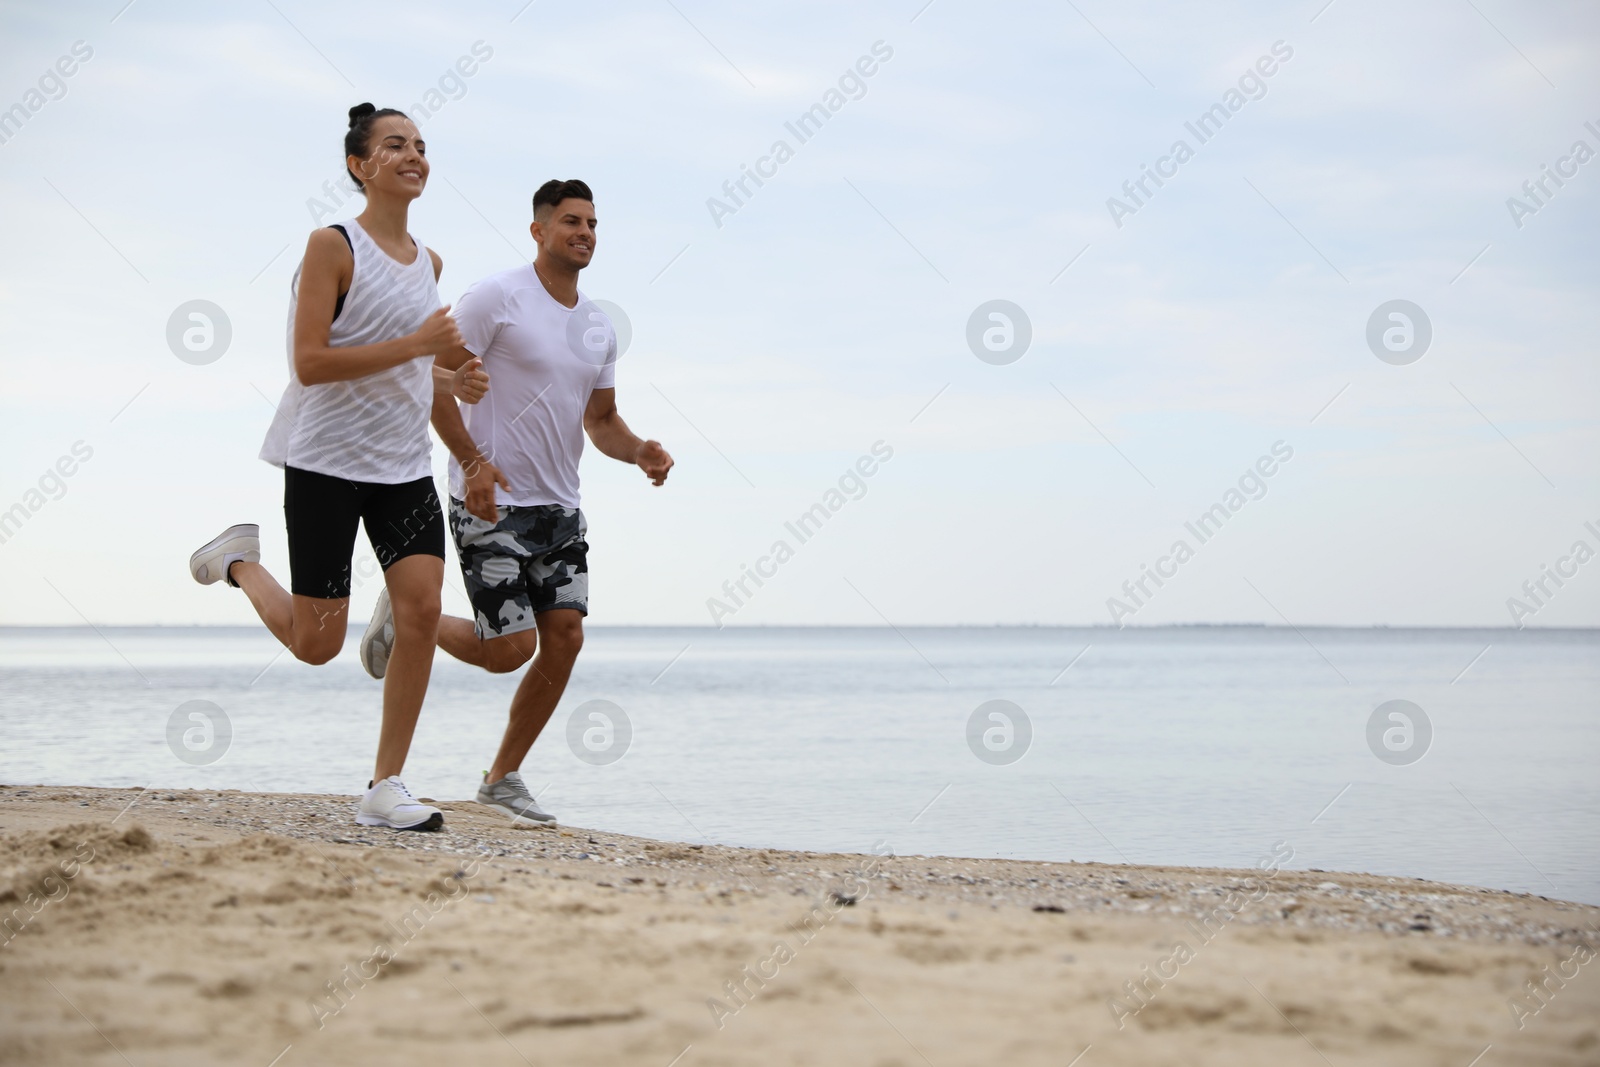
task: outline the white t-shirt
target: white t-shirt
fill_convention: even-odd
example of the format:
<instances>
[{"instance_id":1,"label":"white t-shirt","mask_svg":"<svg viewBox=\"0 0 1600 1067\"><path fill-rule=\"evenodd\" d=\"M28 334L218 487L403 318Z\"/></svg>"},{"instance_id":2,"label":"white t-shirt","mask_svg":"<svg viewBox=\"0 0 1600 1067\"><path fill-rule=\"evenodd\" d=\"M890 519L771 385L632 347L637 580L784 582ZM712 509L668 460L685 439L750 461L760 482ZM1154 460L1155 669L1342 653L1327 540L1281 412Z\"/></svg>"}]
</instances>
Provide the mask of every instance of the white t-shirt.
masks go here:
<instances>
[{"instance_id":1,"label":"white t-shirt","mask_svg":"<svg viewBox=\"0 0 1600 1067\"><path fill-rule=\"evenodd\" d=\"M617 339L610 318L580 292L577 306L569 309L550 296L530 263L486 277L470 287L452 309L466 349L481 358L491 381L487 395L476 405L461 405L464 422L478 448L505 474L513 489L496 488L496 504L523 506L554 504L570 508L580 507L578 463L584 447L583 415L593 390L614 388ZM457 499L466 498L465 480L459 462L452 456L449 466L450 493Z\"/></svg>"}]
</instances>

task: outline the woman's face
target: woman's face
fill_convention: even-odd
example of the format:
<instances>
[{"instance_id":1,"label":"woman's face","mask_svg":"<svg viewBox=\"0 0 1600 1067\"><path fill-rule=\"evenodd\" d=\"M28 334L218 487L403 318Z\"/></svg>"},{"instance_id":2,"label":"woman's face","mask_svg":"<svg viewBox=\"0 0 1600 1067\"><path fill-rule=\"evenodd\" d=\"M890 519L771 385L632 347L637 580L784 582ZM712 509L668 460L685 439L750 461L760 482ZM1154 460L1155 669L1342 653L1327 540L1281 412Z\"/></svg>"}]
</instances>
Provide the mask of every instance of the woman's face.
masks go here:
<instances>
[{"instance_id":1,"label":"woman's face","mask_svg":"<svg viewBox=\"0 0 1600 1067\"><path fill-rule=\"evenodd\" d=\"M415 124L406 117L391 115L382 117L373 123L366 158L350 157L348 163L351 170L360 177L366 190L412 200L423 192L429 172L424 143Z\"/></svg>"}]
</instances>

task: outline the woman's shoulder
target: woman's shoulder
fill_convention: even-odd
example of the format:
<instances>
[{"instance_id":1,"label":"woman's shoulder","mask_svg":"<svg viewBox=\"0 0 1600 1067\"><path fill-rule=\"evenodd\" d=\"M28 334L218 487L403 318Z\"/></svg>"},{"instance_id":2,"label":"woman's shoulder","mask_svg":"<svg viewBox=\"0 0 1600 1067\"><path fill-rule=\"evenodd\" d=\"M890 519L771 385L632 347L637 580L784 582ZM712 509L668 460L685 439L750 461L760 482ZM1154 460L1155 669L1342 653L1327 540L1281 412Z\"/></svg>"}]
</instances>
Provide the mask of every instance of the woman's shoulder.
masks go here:
<instances>
[{"instance_id":1,"label":"woman's shoulder","mask_svg":"<svg viewBox=\"0 0 1600 1067\"><path fill-rule=\"evenodd\" d=\"M353 261L353 252L352 243L347 230L343 233L338 226L329 226L316 229L309 234L306 249L307 256L331 257L337 261Z\"/></svg>"}]
</instances>

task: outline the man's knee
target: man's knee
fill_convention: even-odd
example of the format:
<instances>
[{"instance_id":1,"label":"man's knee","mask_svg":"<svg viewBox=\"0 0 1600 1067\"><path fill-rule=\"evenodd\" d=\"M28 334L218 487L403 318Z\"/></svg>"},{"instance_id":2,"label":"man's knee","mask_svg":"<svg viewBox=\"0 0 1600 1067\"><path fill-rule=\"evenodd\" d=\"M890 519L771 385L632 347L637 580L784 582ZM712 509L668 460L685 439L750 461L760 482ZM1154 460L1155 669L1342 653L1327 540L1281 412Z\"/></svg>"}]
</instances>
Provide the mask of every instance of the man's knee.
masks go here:
<instances>
[{"instance_id":1,"label":"man's knee","mask_svg":"<svg viewBox=\"0 0 1600 1067\"><path fill-rule=\"evenodd\" d=\"M517 653L508 651L498 654L492 655L485 666L489 673L496 674L509 674L518 670L532 658Z\"/></svg>"},{"instance_id":2,"label":"man's knee","mask_svg":"<svg viewBox=\"0 0 1600 1067\"><path fill-rule=\"evenodd\" d=\"M534 630L493 638L486 642L485 668L492 673L509 673L518 670L533 657L537 641Z\"/></svg>"},{"instance_id":3,"label":"man's knee","mask_svg":"<svg viewBox=\"0 0 1600 1067\"><path fill-rule=\"evenodd\" d=\"M571 612L572 617L554 618L546 617L541 628L541 637L547 654L564 658L575 658L583 646L584 637L582 616Z\"/></svg>"}]
</instances>

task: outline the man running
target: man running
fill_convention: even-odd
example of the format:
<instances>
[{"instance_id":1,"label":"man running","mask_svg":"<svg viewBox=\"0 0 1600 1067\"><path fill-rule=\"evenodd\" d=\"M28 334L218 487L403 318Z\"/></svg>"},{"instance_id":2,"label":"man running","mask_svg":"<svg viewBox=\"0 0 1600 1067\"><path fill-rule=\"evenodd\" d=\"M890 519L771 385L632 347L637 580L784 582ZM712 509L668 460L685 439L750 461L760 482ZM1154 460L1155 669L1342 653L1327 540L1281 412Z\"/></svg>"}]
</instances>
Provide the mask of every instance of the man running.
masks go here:
<instances>
[{"instance_id":1,"label":"man running","mask_svg":"<svg viewBox=\"0 0 1600 1067\"><path fill-rule=\"evenodd\" d=\"M479 357L493 384L486 399L463 414L453 398L443 393L433 404L432 423L451 454L449 519L476 620L441 617L437 645L456 658L500 674L533 662L513 697L502 742L476 798L519 821L553 824L554 817L538 808L518 770L558 704L583 641L588 589L586 523L579 506L579 463L585 431L602 454L640 467L656 486L662 485L675 462L659 442L636 437L618 413L615 394L616 334L610 319L578 290L578 274L594 257L597 223L591 190L584 182L551 180L534 193L531 233L537 249L535 262L492 275L471 286L453 309L463 346L436 359L447 370ZM361 645L363 663L374 677L383 677L391 640L388 603L382 596Z\"/></svg>"}]
</instances>

